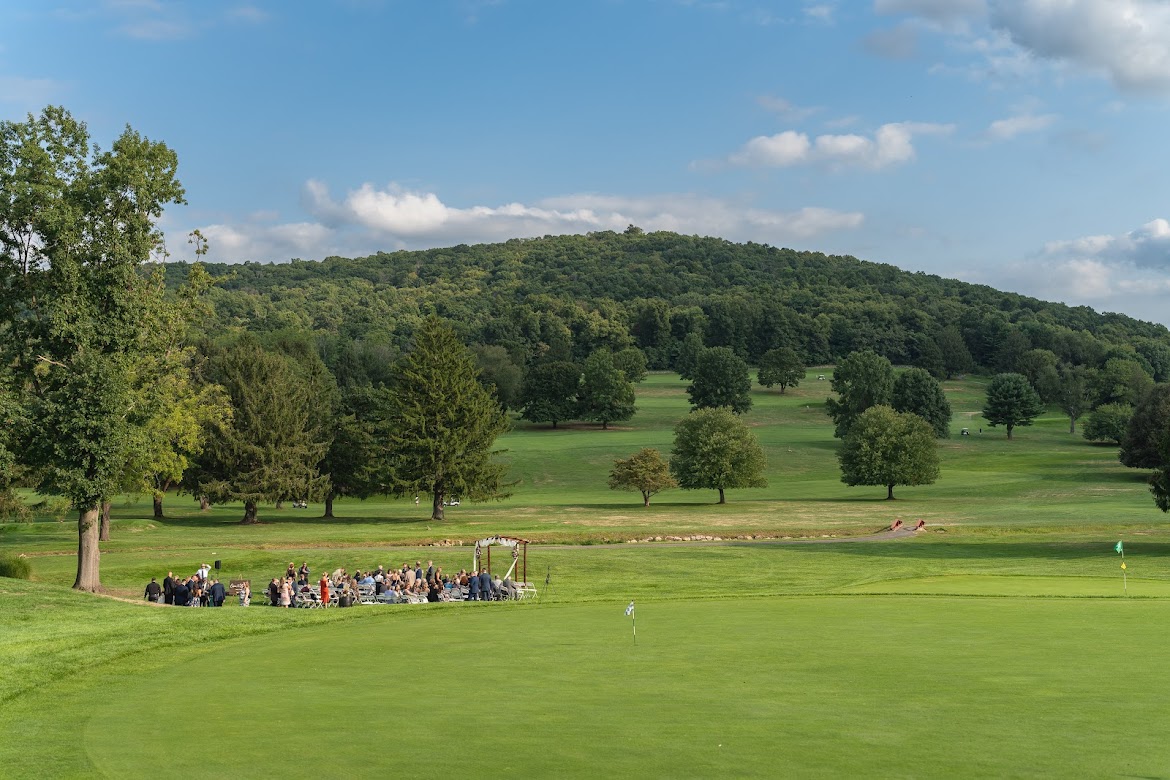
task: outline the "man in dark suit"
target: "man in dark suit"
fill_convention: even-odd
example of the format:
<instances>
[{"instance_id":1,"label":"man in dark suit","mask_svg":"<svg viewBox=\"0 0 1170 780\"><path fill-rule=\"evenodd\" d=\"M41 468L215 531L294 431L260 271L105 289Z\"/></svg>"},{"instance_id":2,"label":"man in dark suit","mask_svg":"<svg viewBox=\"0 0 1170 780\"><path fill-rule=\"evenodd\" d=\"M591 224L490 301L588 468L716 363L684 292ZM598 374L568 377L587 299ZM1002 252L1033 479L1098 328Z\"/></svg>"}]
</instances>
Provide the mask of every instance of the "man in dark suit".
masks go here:
<instances>
[{"instance_id":1,"label":"man in dark suit","mask_svg":"<svg viewBox=\"0 0 1170 780\"><path fill-rule=\"evenodd\" d=\"M144 596L148 601L156 603L159 601L162 590L155 578L152 578L145 589Z\"/></svg>"},{"instance_id":2,"label":"man in dark suit","mask_svg":"<svg viewBox=\"0 0 1170 780\"><path fill-rule=\"evenodd\" d=\"M169 605L174 603L174 597L175 581L173 577L173 572L169 571L167 576L164 580L163 587L164 602Z\"/></svg>"},{"instance_id":3,"label":"man in dark suit","mask_svg":"<svg viewBox=\"0 0 1170 780\"><path fill-rule=\"evenodd\" d=\"M479 576L479 582L480 600L491 600L491 577L487 570L482 570Z\"/></svg>"},{"instance_id":4,"label":"man in dark suit","mask_svg":"<svg viewBox=\"0 0 1170 780\"><path fill-rule=\"evenodd\" d=\"M480 587L480 581L474 569L469 577L469 589L468 600L475 601L479 599Z\"/></svg>"},{"instance_id":5,"label":"man in dark suit","mask_svg":"<svg viewBox=\"0 0 1170 780\"><path fill-rule=\"evenodd\" d=\"M174 586L173 597L173 604L177 606L185 607L190 605L190 591L185 583L181 581L176 581Z\"/></svg>"},{"instance_id":6,"label":"man in dark suit","mask_svg":"<svg viewBox=\"0 0 1170 780\"><path fill-rule=\"evenodd\" d=\"M433 565L433 561L428 561L428 567L425 573L426 579L428 583L435 579L435 568Z\"/></svg>"},{"instance_id":7,"label":"man in dark suit","mask_svg":"<svg viewBox=\"0 0 1170 780\"><path fill-rule=\"evenodd\" d=\"M226 597L226 590L223 585L218 579L213 579L210 591L211 604L215 607L222 607Z\"/></svg>"}]
</instances>

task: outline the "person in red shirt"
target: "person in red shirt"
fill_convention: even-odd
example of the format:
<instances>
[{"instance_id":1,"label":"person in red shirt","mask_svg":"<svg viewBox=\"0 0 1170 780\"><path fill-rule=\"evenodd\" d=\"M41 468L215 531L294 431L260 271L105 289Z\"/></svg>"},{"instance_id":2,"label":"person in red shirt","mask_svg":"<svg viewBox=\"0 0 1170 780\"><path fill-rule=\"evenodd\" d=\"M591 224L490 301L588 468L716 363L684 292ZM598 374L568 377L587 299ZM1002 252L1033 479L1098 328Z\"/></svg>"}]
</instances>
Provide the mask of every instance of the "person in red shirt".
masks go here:
<instances>
[{"instance_id":1,"label":"person in red shirt","mask_svg":"<svg viewBox=\"0 0 1170 780\"><path fill-rule=\"evenodd\" d=\"M329 588L329 581L327 576L323 574L319 583L320 593L322 606L327 608L330 599Z\"/></svg>"}]
</instances>

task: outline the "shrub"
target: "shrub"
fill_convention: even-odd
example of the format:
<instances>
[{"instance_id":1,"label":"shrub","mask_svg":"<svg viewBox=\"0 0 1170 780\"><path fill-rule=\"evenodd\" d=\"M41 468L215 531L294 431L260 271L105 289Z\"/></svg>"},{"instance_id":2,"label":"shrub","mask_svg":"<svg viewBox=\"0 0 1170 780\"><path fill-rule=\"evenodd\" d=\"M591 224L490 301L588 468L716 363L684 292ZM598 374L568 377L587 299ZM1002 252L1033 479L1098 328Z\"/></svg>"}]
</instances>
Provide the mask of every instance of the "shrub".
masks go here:
<instances>
[{"instance_id":1,"label":"shrub","mask_svg":"<svg viewBox=\"0 0 1170 780\"><path fill-rule=\"evenodd\" d=\"M31 567L27 559L0 554L0 577L5 577L17 579L30 579L31 575Z\"/></svg>"}]
</instances>

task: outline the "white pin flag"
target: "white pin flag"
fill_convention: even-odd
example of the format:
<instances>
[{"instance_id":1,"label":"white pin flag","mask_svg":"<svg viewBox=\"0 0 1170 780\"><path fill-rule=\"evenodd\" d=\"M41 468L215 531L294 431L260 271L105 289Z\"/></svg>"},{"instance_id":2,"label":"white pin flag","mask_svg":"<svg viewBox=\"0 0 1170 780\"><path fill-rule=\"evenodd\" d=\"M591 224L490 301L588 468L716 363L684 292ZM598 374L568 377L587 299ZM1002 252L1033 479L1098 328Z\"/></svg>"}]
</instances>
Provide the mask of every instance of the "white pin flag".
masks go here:
<instances>
[{"instance_id":1,"label":"white pin flag","mask_svg":"<svg viewBox=\"0 0 1170 780\"><path fill-rule=\"evenodd\" d=\"M634 612L635 606L634 601L631 601L625 611L625 616L632 616Z\"/></svg>"}]
</instances>

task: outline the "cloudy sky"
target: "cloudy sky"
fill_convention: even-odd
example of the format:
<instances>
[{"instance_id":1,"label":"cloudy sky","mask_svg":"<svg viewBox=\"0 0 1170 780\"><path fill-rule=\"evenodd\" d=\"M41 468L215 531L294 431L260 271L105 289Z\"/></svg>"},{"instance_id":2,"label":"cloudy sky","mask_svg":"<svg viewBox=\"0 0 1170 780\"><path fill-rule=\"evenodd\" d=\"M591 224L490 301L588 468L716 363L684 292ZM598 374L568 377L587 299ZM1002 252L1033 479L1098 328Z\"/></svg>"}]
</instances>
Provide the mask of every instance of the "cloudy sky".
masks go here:
<instances>
[{"instance_id":1,"label":"cloudy sky","mask_svg":"<svg viewBox=\"0 0 1170 780\"><path fill-rule=\"evenodd\" d=\"M191 258L184 236L197 226L211 239L210 260L284 260L639 226L838 253L1170 323L1170 0L564 0L319 0L315 2L214 2L5 0L0 10L0 118L19 119L49 102L66 105L106 146L126 124L177 149L189 203L164 217L173 258Z\"/></svg>"}]
</instances>

